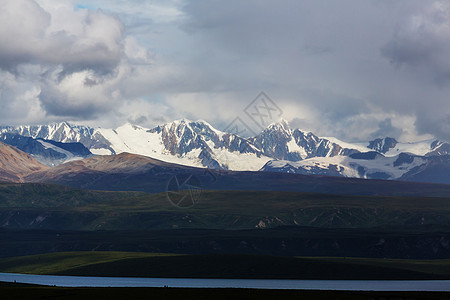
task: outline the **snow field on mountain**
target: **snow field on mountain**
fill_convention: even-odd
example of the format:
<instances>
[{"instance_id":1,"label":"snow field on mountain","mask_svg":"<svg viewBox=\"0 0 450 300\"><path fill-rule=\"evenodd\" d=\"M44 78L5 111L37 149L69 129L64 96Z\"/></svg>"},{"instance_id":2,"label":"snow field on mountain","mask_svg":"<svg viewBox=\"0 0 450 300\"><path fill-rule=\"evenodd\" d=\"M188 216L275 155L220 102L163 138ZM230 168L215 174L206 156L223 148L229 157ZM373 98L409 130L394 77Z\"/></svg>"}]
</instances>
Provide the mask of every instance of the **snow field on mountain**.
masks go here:
<instances>
[{"instance_id":1,"label":"snow field on mountain","mask_svg":"<svg viewBox=\"0 0 450 300\"><path fill-rule=\"evenodd\" d=\"M290 169L307 170L313 171L315 167L325 170L330 169L330 166L336 166L342 176L348 177L365 178L369 175L379 172L391 175L388 179L396 179L400 177L410 170L425 163L425 160L419 157L415 157L412 163L393 166L398 157L378 157L372 160L356 159L344 156L335 156L333 157L316 157L296 162L284 161L272 161L263 169L275 171L282 168L291 167ZM358 167L363 167L365 170L365 174L361 177L358 171Z\"/></svg>"}]
</instances>

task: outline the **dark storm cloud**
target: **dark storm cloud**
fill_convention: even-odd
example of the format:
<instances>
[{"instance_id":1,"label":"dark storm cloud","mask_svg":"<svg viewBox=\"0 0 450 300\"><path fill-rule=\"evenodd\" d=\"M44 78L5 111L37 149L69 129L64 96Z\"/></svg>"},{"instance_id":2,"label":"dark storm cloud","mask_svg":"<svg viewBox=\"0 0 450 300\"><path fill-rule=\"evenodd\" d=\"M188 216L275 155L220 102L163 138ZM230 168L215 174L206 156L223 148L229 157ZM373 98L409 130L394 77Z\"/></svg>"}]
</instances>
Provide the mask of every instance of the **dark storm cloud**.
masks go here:
<instances>
[{"instance_id":1,"label":"dark storm cloud","mask_svg":"<svg viewBox=\"0 0 450 300\"><path fill-rule=\"evenodd\" d=\"M397 73L410 73L411 90L419 90L416 96L412 95L408 100L408 104L415 110L416 116L415 126L418 132L431 134L439 138L450 140L450 100L449 96L450 84L450 3L446 1L434 1L425 4L409 15L399 20L392 38L381 49L381 53L396 67Z\"/></svg>"},{"instance_id":2,"label":"dark storm cloud","mask_svg":"<svg viewBox=\"0 0 450 300\"><path fill-rule=\"evenodd\" d=\"M376 135L388 134L396 137L418 131L422 134L429 134L448 140L448 135L441 128L450 110L447 85L450 73L450 24L449 3L445 1L330 1L324 2L312 1L189 1L185 8L188 18L183 28L204 50L204 65L199 59L197 66L206 65L202 69L209 78L214 78L211 74L221 74L221 79L228 79L230 91L235 86L243 85L250 89L260 88L271 94L280 95L290 107L296 104L308 108L314 115L289 116L291 119L304 120L311 130L348 139L358 139ZM415 127L402 129L410 118L428 118L417 122ZM213 89L214 84L208 84L207 89Z\"/></svg>"},{"instance_id":3,"label":"dark storm cloud","mask_svg":"<svg viewBox=\"0 0 450 300\"><path fill-rule=\"evenodd\" d=\"M303 90L302 95L306 96L314 105L314 109L323 114L330 121L335 123L346 118L353 116L362 114L367 112L370 110L368 104L364 99L360 99L352 98L348 96L344 95L336 94L331 91Z\"/></svg>"},{"instance_id":4,"label":"dark storm cloud","mask_svg":"<svg viewBox=\"0 0 450 300\"><path fill-rule=\"evenodd\" d=\"M285 117L292 119L303 119L310 130L328 135L338 135L346 139L364 138L359 131L351 133L354 128L362 125L361 121L353 121L359 119L370 118L375 100L366 98L373 85L371 77L379 78L375 71L383 62L379 49L391 34L387 29L392 28L395 21L380 23L380 19L386 12L391 13L391 6L382 7L359 1L327 1L326 3L315 1L189 1L185 8L187 14L186 23L182 27L198 45L202 58L197 60L196 66L209 78L221 78L216 83L205 80L205 89L211 90L219 83L230 91L242 86L255 94L261 89L277 98L283 99L283 104L290 108L298 107L298 109L288 109ZM252 93L242 93L237 96L241 99L251 99ZM306 115L302 114L302 106L313 113ZM373 122L378 123L378 119L369 121L371 127Z\"/></svg>"},{"instance_id":5,"label":"dark storm cloud","mask_svg":"<svg viewBox=\"0 0 450 300\"><path fill-rule=\"evenodd\" d=\"M382 49L382 54L389 59L391 63L399 67L404 66L412 68L416 71L423 72L426 76L430 76L439 84L447 84L450 78L450 61L449 57L450 49L450 2L437 1L399 23L393 38Z\"/></svg>"},{"instance_id":6,"label":"dark storm cloud","mask_svg":"<svg viewBox=\"0 0 450 300\"><path fill-rule=\"evenodd\" d=\"M328 46L319 46L305 45L301 51L302 52L308 55L322 55L327 54L332 52L332 48Z\"/></svg>"},{"instance_id":7,"label":"dark storm cloud","mask_svg":"<svg viewBox=\"0 0 450 300\"><path fill-rule=\"evenodd\" d=\"M394 127L392 123L392 119L391 118L387 118L384 120L379 122L377 130L371 134L371 138L375 139L376 138L392 137L398 139L398 137L402 135L403 130L400 128Z\"/></svg>"},{"instance_id":8,"label":"dark storm cloud","mask_svg":"<svg viewBox=\"0 0 450 300\"><path fill-rule=\"evenodd\" d=\"M433 132L433 134L443 140L450 141L450 114L447 110L447 114L441 115L430 115L428 112L424 111L418 113L418 116L416 120L415 125L419 133L426 133Z\"/></svg>"},{"instance_id":9,"label":"dark storm cloud","mask_svg":"<svg viewBox=\"0 0 450 300\"><path fill-rule=\"evenodd\" d=\"M96 117L101 113L107 112L110 109L101 102L94 96L90 99L85 97L81 98L74 97L73 95L69 95L56 89L51 85L42 85L41 90L38 96L41 103L47 114L50 115L65 117L69 117L83 120L84 119L91 119Z\"/></svg>"}]
</instances>

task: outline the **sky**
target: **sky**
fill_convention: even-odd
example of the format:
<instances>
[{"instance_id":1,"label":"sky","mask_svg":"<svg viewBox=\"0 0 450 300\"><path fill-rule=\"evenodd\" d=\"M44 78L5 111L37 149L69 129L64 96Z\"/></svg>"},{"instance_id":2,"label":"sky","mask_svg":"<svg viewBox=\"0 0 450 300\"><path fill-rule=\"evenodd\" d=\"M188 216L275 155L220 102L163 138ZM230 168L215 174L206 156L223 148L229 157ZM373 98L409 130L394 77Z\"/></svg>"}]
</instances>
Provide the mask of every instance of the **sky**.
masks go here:
<instances>
[{"instance_id":1,"label":"sky","mask_svg":"<svg viewBox=\"0 0 450 300\"><path fill-rule=\"evenodd\" d=\"M161 0L0 0L0 125L43 124L65 121L97 127L115 128L127 122L147 128L177 119L204 120L220 130L226 130L239 121L255 132L276 118L282 117L290 123L291 127L311 131L320 136L333 136L346 141L366 141L374 138L390 136L406 142L433 138L450 141L450 1L406 0L302 0L249 0L245 1ZM276 108L269 111L266 104Z\"/></svg>"}]
</instances>

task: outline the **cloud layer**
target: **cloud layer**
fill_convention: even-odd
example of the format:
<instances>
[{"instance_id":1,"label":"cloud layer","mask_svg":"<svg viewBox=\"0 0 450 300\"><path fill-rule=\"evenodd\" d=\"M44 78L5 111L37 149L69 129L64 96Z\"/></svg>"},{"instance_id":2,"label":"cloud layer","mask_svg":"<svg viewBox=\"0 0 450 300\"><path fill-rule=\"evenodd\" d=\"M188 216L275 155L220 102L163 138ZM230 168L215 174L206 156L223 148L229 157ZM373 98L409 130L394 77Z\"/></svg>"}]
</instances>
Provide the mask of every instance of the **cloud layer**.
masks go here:
<instances>
[{"instance_id":1,"label":"cloud layer","mask_svg":"<svg viewBox=\"0 0 450 300\"><path fill-rule=\"evenodd\" d=\"M66 120L89 124L116 127L129 120L147 126L178 118L205 119L220 129L224 128L238 116L250 124L243 110L261 91L265 91L283 111L283 116L293 124L321 135L332 135L345 140L363 140L388 135L405 140L434 137L450 141L450 55L450 4L446 1L411 0L387 1L382 0L362 1L343 0L318 1L270 0L228 1L193 1L188 0L150 1L97 0L76 2L71 0L0 0L0 116L3 124L38 123Z\"/></svg>"},{"instance_id":2,"label":"cloud layer","mask_svg":"<svg viewBox=\"0 0 450 300\"><path fill-rule=\"evenodd\" d=\"M76 120L94 119L120 105L121 83L124 77L130 74L134 64L143 65L149 63L149 55L147 50L138 45L134 38L124 34L125 27L118 17L105 13L101 10L76 9L71 2L18 0L16 1L4 1L0 15L0 68L4 77L2 88L2 102L9 102L6 106L15 106L10 102L20 102L20 92L25 89L34 107L40 107L33 111L34 116L30 118L31 122L68 118ZM25 122L30 116L23 114L30 107L23 103L22 116L11 110L4 110L2 118L12 123ZM20 89L14 88L20 84Z\"/></svg>"}]
</instances>

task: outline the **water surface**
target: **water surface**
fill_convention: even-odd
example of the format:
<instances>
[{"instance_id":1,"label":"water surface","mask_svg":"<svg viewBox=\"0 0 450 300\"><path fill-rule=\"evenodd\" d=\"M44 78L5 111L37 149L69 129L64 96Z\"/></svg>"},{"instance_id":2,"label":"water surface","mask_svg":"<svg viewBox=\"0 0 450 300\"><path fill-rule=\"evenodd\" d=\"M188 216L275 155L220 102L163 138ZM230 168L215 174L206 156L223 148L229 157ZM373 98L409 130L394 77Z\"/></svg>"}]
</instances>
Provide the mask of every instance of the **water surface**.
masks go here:
<instances>
[{"instance_id":1,"label":"water surface","mask_svg":"<svg viewBox=\"0 0 450 300\"><path fill-rule=\"evenodd\" d=\"M51 286L70 287L161 287L165 286L174 287L207 288L244 288L267 289L303 289L326 290L351 290L374 291L450 291L450 280L343 280L285 280L263 279L195 279L173 278L144 278L122 277L95 277L73 276L33 275L26 274L0 273L0 281L9 282L18 282Z\"/></svg>"}]
</instances>

